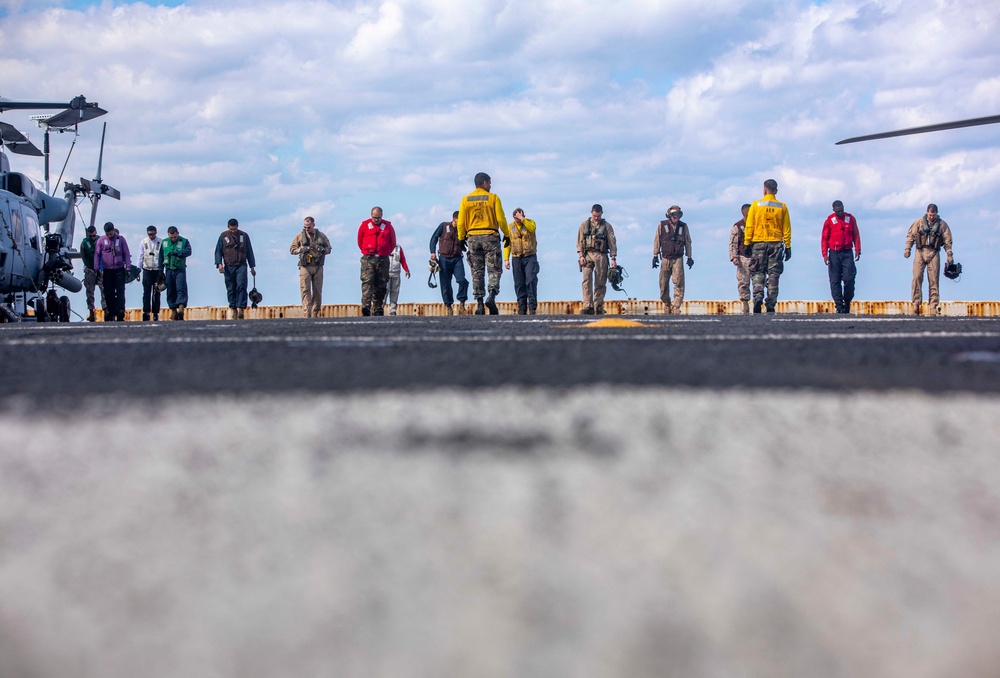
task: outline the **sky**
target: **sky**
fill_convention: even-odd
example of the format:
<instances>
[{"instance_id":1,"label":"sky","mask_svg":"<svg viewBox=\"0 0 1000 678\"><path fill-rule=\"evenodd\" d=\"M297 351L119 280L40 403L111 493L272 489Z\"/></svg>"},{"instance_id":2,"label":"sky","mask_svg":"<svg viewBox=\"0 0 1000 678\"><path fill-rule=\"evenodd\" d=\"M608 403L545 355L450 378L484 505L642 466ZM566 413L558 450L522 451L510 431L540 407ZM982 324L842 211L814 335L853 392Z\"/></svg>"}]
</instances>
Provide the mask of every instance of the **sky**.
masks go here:
<instances>
[{"instance_id":1,"label":"sky","mask_svg":"<svg viewBox=\"0 0 1000 678\"><path fill-rule=\"evenodd\" d=\"M1000 5L991 0L851 0L778 2L658 0L393 0L389 1L201 0L169 3L0 0L0 95L12 100L67 101L80 93L110 112L81 126L63 180L95 177L102 125L108 123L102 179L122 192L122 200L101 200L97 224L113 220L136 251L148 224L178 227L194 246L189 271L191 305L226 305L224 282L212 264L215 243L231 216L250 234L257 258L257 285L267 305L299 302L296 259L287 248L308 214L331 239L334 253L327 259L324 303L360 302L358 226L378 204L396 229L414 277L403 281L400 302L440 301L440 293L426 286L429 235L455 210L479 171L488 172L509 217L517 206L538 223L541 300L580 299L574 237L594 202L601 203L617 235L627 294L638 299L658 298L657 271L651 270L653 232L669 206L680 205L692 234L695 265L687 274L687 300L737 299L734 267L728 260L728 236L742 204L760 198L763 180L774 177L791 214L793 255L781 279L780 299L823 300L831 296L818 239L835 198L858 218L862 239L857 300L906 300L910 294L911 262L902 258L906 229L934 201L952 229L962 280L941 282L944 300L997 300L1000 287L1000 124L835 147L837 140L864 134L1000 113ZM69 133L52 136L52 192L73 140ZM0 115L41 145L42 133L20 110ZM39 159L13 156L12 166L42 184L43 168ZM514 301L512 277L505 270L499 300ZM126 289L129 307L140 304L141 289L135 283ZM86 308L81 295L72 295L75 310ZM78 221L89 220L89 203L84 203Z\"/></svg>"}]
</instances>

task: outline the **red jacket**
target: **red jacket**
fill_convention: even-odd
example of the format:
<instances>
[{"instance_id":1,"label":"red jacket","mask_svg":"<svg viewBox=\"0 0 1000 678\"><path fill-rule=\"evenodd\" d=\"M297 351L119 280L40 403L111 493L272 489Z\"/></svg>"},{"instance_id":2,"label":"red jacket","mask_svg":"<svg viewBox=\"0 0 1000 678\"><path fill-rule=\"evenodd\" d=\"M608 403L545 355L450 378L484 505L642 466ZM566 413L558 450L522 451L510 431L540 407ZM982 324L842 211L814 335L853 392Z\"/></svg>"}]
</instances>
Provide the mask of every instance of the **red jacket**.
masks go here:
<instances>
[{"instance_id":1,"label":"red jacket","mask_svg":"<svg viewBox=\"0 0 1000 678\"><path fill-rule=\"evenodd\" d=\"M392 252L396 245L396 236L391 222L383 219L379 226L375 226L370 218L361 223L358 234L358 245L363 255L389 256Z\"/></svg>"},{"instance_id":2,"label":"red jacket","mask_svg":"<svg viewBox=\"0 0 1000 678\"><path fill-rule=\"evenodd\" d=\"M828 257L828 250L841 250L854 248L856 254L861 255L861 240L856 220L851 214L844 212L843 218L839 218L835 213L831 214L824 223L821 238L821 252L824 259Z\"/></svg>"}]
</instances>

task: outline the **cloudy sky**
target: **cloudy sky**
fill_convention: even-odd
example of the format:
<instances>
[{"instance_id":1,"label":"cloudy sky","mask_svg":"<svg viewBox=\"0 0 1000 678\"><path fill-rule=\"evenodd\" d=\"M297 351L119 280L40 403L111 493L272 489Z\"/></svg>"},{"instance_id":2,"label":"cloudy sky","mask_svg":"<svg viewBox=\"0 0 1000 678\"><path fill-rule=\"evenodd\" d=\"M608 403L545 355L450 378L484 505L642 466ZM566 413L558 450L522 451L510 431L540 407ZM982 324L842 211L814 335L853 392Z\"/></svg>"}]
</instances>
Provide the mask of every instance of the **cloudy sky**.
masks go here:
<instances>
[{"instance_id":1,"label":"cloudy sky","mask_svg":"<svg viewBox=\"0 0 1000 678\"><path fill-rule=\"evenodd\" d=\"M736 299L734 270L727 258L728 233L741 204L760 197L762 180L775 177L792 214L794 255L780 284L783 299L827 299L830 291L819 250L820 226L838 197L859 220L863 242L858 299L908 299L911 263L901 258L906 228L934 201L955 234L955 254L966 270L961 282L942 281L943 299L1000 299L1000 125L840 146L833 142L861 134L1000 113L1000 6L993 0L852 0L779 2L659 0L390 0L383 2L309 0L195 0L167 3L0 0L0 97L64 102L81 93L111 113L81 127L66 178L94 177L102 122L108 122L103 179L123 192L121 202L102 201L98 221L114 220L135 247L149 224L178 226L193 242L192 305L225 305L224 281L212 266L213 247L228 218L236 216L255 242L259 286L269 304L298 303L297 266L287 247L308 213L333 242L324 298L327 303L356 303L360 296L356 227L377 204L395 225L415 276L403 284L401 301L437 301L441 296L426 286L429 235L471 189L474 173L487 171L509 215L519 205L539 224L542 299L579 299L574 243L577 227L597 201L615 228L629 296L653 300L659 293L650 263L655 225L670 204L681 205L693 233L695 266L688 274L688 299ZM52 138L53 183L70 149L69 134ZM30 133L40 147L41 133L18 111L1 117ZM41 181L42 163L16 155L14 167ZM502 280L501 300L514 300L509 272ZM129 306L139 303L140 289L128 287Z\"/></svg>"}]
</instances>

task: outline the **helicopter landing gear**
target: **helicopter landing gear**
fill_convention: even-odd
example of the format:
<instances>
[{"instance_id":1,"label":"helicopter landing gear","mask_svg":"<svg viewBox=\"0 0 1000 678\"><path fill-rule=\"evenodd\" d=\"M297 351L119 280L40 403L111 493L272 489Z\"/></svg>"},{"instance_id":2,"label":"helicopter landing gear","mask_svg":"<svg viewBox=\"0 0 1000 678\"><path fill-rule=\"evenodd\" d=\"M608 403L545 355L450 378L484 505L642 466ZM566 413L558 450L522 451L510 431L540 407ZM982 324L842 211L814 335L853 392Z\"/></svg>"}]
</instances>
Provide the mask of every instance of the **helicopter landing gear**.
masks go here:
<instances>
[{"instance_id":1,"label":"helicopter landing gear","mask_svg":"<svg viewBox=\"0 0 1000 678\"><path fill-rule=\"evenodd\" d=\"M47 322L49 318L47 313L45 300L40 297L34 300L35 316L36 322L41 323Z\"/></svg>"},{"instance_id":2,"label":"helicopter landing gear","mask_svg":"<svg viewBox=\"0 0 1000 678\"><path fill-rule=\"evenodd\" d=\"M71 311L69 298L66 296L61 296L59 299L59 322L70 322Z\"/></svg>"}]
</instances>

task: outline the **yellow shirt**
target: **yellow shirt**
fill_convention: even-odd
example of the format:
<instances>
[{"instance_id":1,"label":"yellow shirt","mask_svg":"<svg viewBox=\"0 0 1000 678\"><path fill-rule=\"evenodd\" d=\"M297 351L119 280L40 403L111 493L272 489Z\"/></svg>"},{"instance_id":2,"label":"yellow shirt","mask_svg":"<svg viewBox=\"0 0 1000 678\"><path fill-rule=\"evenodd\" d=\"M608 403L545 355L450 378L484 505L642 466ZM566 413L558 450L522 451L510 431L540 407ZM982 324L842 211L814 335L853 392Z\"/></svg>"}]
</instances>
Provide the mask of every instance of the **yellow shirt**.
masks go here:
<instances>
[{"instance_id":1,"label":"yellow shirt","mask_svg":"<svg viewBox=\"0 0 1000 678\"><path fill-rule=\"evenodd\" d=\"M787 206L771 194L765 194L763 198L751 204L746 220L744 236L744 245L749 245L755 242L778 242L783 240L786 248L791 248L791 232L790 219Z\"/></svg>"},{"instance_id":2,"label":"yellow shirt","mask_svg":"<svg viewBox=\"0 0 1000 678\"><path fill-rule=\"evenodd\" d=\"M462 199L459 211L457 230L458 240L464 240L470 235L486 235L499 232L509 238L510 234L507 222L501 202L498 196L489 192L482 188L478 188Z\"/></svg>"}]
</instances>

